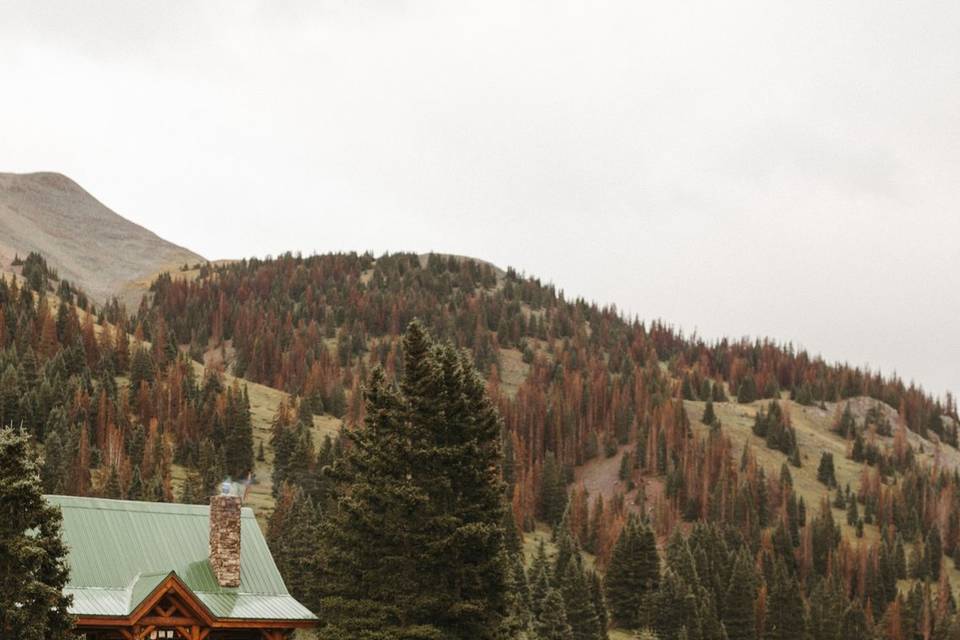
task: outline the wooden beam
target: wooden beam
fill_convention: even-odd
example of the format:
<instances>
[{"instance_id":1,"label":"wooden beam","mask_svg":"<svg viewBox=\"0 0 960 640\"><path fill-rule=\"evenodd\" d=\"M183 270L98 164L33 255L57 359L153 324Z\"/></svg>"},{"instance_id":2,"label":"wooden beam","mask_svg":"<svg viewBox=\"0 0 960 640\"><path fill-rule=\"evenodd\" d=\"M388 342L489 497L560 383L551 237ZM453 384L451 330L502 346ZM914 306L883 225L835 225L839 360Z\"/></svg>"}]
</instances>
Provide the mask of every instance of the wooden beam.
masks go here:
<instances>
[{"instance_id":1,"label":"wooden beam","mask_svg":"<svg viewBox=\"0 0 960 640\"><path fill-rule=\"evenodd\" d=\"M280 630L288 633L294 629L319 627L319 620L249 619L215 619L209 622L201 619L173 617L176 622L190 621L185 626L198 624L201 628L251 630L258 631L262 629ZM76 627L81 630L85 628L94 629L134 629L139 625L145 624L147 620L157 621L152 617L145 617L141 618L113 616L78 616L76 620Z\"/></svg>"},{"instance_id":2,"label":"wooden beam","mask_svg":"<svg viewBox=\"0 0 960 640\"><path fill-rule=\"evenodd\" d=\"M171 602L175 610L179 611L183 616L188 617L191 615L189 610L177 599L171 597Z\"/></svg>"},{"instance_id":3,"label":"wooden beam","mask_svg":"<svg viewBox=\"0 0 960 640\"><path fill-rule=\"evenodd\" d=\"M144 625L165 626L169 627L178 626L188 627L197 623L197 620L191 617L171 616L147 616L140 619L139 623Z\"/></svg>"},{"instance_id":4,"label":"wooden beam","mask_svg":"<svg viewBox=\"0 0 960 640\"><path fill-rule=\"evenodd\" d=\"M138 632L136 636L137 640L141 640L147 637L150 633L156 629L156 625L148 625L146 628Z\"/></svg>"},{"instance_id":5,"label":"wooden beam","mask_svg":"<svg viewBox=\"0 0 960 640\"><path fill-rule=\"evenodd\" d=\"M176 602L187 607L195 610L188 612L205 624L210 624L214 619L205 606L190 590L175 573L171 572L164 581L159 584L155 589L126 619L136 621L145 616L149 615L160 602L165 598L169 601Z\"/></svg>"},{"instance_id":6,"label":"wooden beam","mask_svg":"<svg viewBox=\"0 0 960 640\"><path fill-rule=\"evenodd\" d=\"M294 629L301 628L314 628L320 625L318 620L261 619L218 619L209 625L212 629L239 629L258 630L262 629L279 630L283 632L289 632Z\"/></svg>"}]
</instances>

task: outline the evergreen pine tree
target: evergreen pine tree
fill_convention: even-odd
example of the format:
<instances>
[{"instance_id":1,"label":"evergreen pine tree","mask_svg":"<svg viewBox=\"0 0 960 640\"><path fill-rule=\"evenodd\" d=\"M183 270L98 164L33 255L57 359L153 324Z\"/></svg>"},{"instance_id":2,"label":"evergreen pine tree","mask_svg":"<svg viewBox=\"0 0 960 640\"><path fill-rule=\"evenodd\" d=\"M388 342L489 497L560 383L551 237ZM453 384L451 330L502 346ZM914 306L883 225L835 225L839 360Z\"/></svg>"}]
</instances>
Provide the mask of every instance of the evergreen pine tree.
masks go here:
<instances>
[{"instance_id":1,"label":"evergreen pine tree","mask_svg":"<svg viewBox=\"0 0 960 640\"><path fill-rule=\"evenodd\" d=\"M910 554L909 565L910 567L909 572L911 577L918 580L927 580L929 577L930 567L929 569L928 558L921 548L914 546Z\"/></svg>"},{"instance_id":2,"label":"evergreen pine tree","mask_svg":"<svg viewBox=\"0 0 960 640\"><path fill-rule=\"evenodd\" d=\"M145 489L139 466L134 466L130 484L127 490L126 498L129 500L142 500L147 499L145 495Z\"/></svg>"},{"instance_id":3,"label":"evergreen pine tree","mask_svg":"<svg viewBox=\"0 0 960 640\"><path fill-rule=\"evenodd\" d=\"M563 574L571 557L580 555L580 547L566 523L566 516L555 530L556 536L556 544L557 552L554 560L553 575L557 582Z\"/></svg>"},{"instance_id":4,"label":"evergreen pine tree","mask_svg":"<svg viewBox=\"0 0 960 640\"><path fill-rule=\"evenodd\" d=\"M130 365L130 388L135 392L139 389L142 382L153 383L156 374L154 361L148 350L142 347L138 347L135 351L132 357Z\"/></svg>"},{"instance_id":5,"label":"evergreen pine tree","mask_svg":"<svg viewBox=\"0 0 960 640\"><path fill-rule=\"evenodd\" d=\"M829 488L835 488L837 483L836 479L834 462L832 453L824 451L822 452L820 462L818 467L817 476L817 480Z\"/></svg>"},{"instance_id":6,"label":"evergreen pine tree","mask_svg":"<svg viewBox=\"0 0 960 640\"><path fill-rule=\"evenodd\" d=\"M741 383L737 391L737 401L742 404L751 403L757 399L757 391L755 382L752 375L748 374Z\"/></svg>"},{"instance_id":7,"label":"evergreen pine tree","mask_svg":"<svg viewBox=\"0 0 960 640\"><path fill-rule=\"evenodd\" d=\"M810 593L809 620L808 630L811 640L839 640L845 606L845 598L843 593L834 582L821 579L816 584Z\"/></svg>"},{"instance_id":8,"label":"evergreen pine tree","mask_svg":"<svg viewBox=\"0 0 960 640\"><path fill-rule=\"evenodd\" d=\"M600 635L600 623L588 580L584 573L581 557L578 553L567 560L566 567L559 577L559 586L566 610L568 621L572 627L574 640L597 640Z\"/></svg>"},{"instance_id":9,"label":"evergreen pine tree","mask_svg":"<svg viewBox=\"0 0 960 640\"><path fill-rule=\"evenodd\" d=\"M734 558L733 566L724 601L722 620L729 640L756 640L756 626L754 604L756 593L755 578L752 559L743 548Z\"/></svg>"},{"instance_id":10,"label":"evergreen pine tree","mask_svg":"<svg viewBox=\"0 0 960 640\"><path fill-rule=\"evenodd\" d=\"M327 624L320 637L362 636L377 633L384 639L413 637L482 640L497 636L506 606L507 565L503 526L503 485L499 478L501 422L485 391L485 383L472 368L466 356L445 345L434 345L418 322L411 324L403 340L404 368L399 390L388 383L382 369L375 370L369 385L365 423L346 433L354 446L346 447L332 470L344 487L336 506L322 524L321 543L325 555L319 583L318 613Z\"/></svg>"},{"instance_id":11,"label":"evergreen pine tree","mask_svg":"<svg viewBox=\"0 0 960 640\"><path fill-rule=\"evenodd\" d=\"M667 566L681 579L692 587L699 584L696 565L687 539L682 534L678 527L668 541L666 559Z\"/></svg>"},{"instance_id":12,"label":"evergreen pine tree","mask_svg":"<svg viewBox=\"0 0 960 640\"><path fill-rule=\"evenodd\" d=\"M307 607L315 610L318 606L316 588L316 576L320 560L318 548L320 516L309 497L299 488L289 487L269 521L267 541L273 557L290 593Z\"/></svg>"},{"instance_id":13,"label":"evergreen pine tree","mask_svg":"<svg viewBox=\"0 0 960 640\"><path fill-rule=\"evenodd\" d=\"M599 494L594 501L593 506L593 512L590 519L588 530L587 542L585 546L586 550L591 553L596 554L598 551L600 540L604 526L604 504L603 495ZM627 460L627 455L622 457Z\"/></svg>"},{"instance_id":14,"label":"evergreen pine tree","mask_svg":"<svg viewBox=\"0 0 960 640\"><path fill-rule=\"evenodd\" d=\"M727 402L728 398L724 389L724 384L722 381L716 380L712 386L712 400L715 402Z\"/></svg>"},{"instance_id":15,"label":"evergreen pine tree","mask_svg":"<svg viewBox=\"0 0 960 640\"><path fill-rule=\"evenodd\" d=\"M619 468L618 476L621 481L630 483L633 470L633 464L634 456L631 451L625 451L621 457L620 470Z\"/></svg>"},{"instance_id":16,"label":"evergreen pine tree","mask_svg":"<svg viewBox=\"0 0 960 640\"><path fill-rule=\"evenodd\" d=\"M198 499L202 498L205 503L211 494L215 491L218 484L223 481L226 474L222 451L217 449L209 438L203 438L200 442L197 463L197 470L200 476L199 488L195 493Z\"/></svg>"},{"instance_id":17,"label":"evergreen pine tree","mask_svg":"<svg viewBox=\"0 0 960 640\"><path fill-rule=\"evenodd\" d=\"M654 593L659 585L659 561L654 534L650 528L640 523L636 516L631 515L614 546L608 566L604 584L607 603L614 626L628 628L639 628L643 622L640 618L641 603L644 596Z\"/></svg>"},{"instance_id":18,"label":"evergreen pine tree","mask_svg":"<svg viewBox=\"0 0 960 640\"><path fill-rule=\"evenodd\" d=\"M782 561L778 557L774 564L773 578L768 592L763 640L803 640L806 634L804 605L797 580L790 573Z\"/></svg>"},{"instance_id":19,"label":"evergreen pine tree","mask_svg":"<svg viewBox=\"0 0 960 640\"><path fill-rule=\"evenodd\" d=\"M869 629L866 615L858 600L854 599L843 614L840 638L867 638Z\"/></svg>"},{"instance_id":20,"label":"evergreen pine tree","mask_svg":"<svg viewBox=\"0 0 960 640\"><path fill-rule=\"evenodd\" d=\"M528 582L530 590L531 610L535 618L539 617L543 611L548 593L551 589L551 572L544 539L540 538L536 553L530 567Z\"/></svg>"},{"instance_id":21,"label":"evergreen pine tree","mask_svg":"<svg viewBox=\"0 0 960 640\"><path fill-rule=\"evenodd\" d=\"M296 440L287 462L285 474L285 482L298 487L308 495L314 495L316 490L314 469L315 463L315 450L311 431L302 421L296 428Z\"/></svg>"},{"instance_id":22,"label":"evergreen pine tree","mask_svg":"<svg viewBox=\"0 0 960 640\"><path fill-rule=\"evenodd\" d=\"M699 637L700 627L697 602L690 585L668 568L665 572L654 599L655 605L653 614L653 627L660 638L678 638L685 633L689 636L690 632L694 631L694 637Z\"/></svg>"},{"instance_id":23,"label":"evergreen pine tree","mask_svg":"<svg viewBox=\"0 0 960 640\"><path fill-rule=\"evenodd\" d=\"M717 417L714 411L713 402L711 399L708 399L706 403L704 411L701 420L704 424L709 425L713 425L717 418Z\"/></svg>"},{"instance_id":24,"label":"evergreen pine tree","mask_svg":"<svg viewBox=\"0 0 960 640\"><path fill-rule=\"evenodd\" d=\"M122 490L120 483L119 475L115 465L112 465L108 477L103 489L103 496L112 499L120 499L122 496Z\"/></svg>"},{"instance_id":25,"label":"evergreen pine tree","mask_svg":"<svg viewBox=\"0 0 960 640\"><path fill-rule=\"evenodd\" d=\"M925 546L924 553L926 557L926 562L929 567L930 576L931 580L935 581L939 580L942 564L943 547L939 530L939 526L933 525L925 538Z\"/></svg>"},{"instance_id":26,"label":"evergreen pine tree","mask_svg":"<svg viewBox=\"0 0 960 640\"><path fill-rule=\"evenodd\" d=\"M508 564L507 579L507 598L505 612L501 622L501 636L507 638L527 638L532 630L533 620L529 587L523 565L523 553L510 551L506 560Z\"/></svg>"},{"instance_id":27,"label":"evergreen pine tree","mask_svg":"<svg viewBox=\"0 0 960 640\"><path fill-rule=\"evenodd\" d=\"M902 537L898 533L895 539L894 546L893 562L897 579L907 579L907 566L906 555Z\"/></svg>"},{"instance_id":28,"label":"evergreen pine tree","mask_svg":"<svg viewBox=\"0 0 960 640\"><path fill-rule=\"evenodd\" d=\"M799 448L800 447L793 443L789 456L789 460L792 465L797 468L802 468L802 462Z\"/></svg>"},{"instance_id":29,"label":"evergreen pine tree","mask_svg":"<svg viewBox=\"0 0 960 640\"><path fill-rule=\"evenodd\" d=\"M540 514L544 521L551 526L556 526L562 517L567 505L567 499L566 484L562 467L557 461L553 452L548 451L545 457L543 468Z\"/></svg>"},{"instance_id":30,"label":"evergreen pine tree","mask_svg":"<svg viewBox=\"0 0 960 640\"><path fill-rule=\"evenodd\" d=\"M568 621L563 598L557 590L550 588L545 596L541 615L536 619L534 626L538 640L574 640L573 631Z\"/></svg>"},{"instance_id":31,"label":"evergreen pine tree","mask_svg":"<svg viewBox=\"0 0 960 640\"><path fill-rule=\"evenodd\" d=\"M253 449L253 437L249 398L246 388L241 391L239 384L235 384L227 393L227 403L224 448L228 475L233 478L245 478L253 469L254 454Z\"/></svg>"},{"instance_id":32,"label":"evergreen pine tree","mask_svg":"<svg viewBox=\"0 0 960 640\"><path fill-rule=\"evenodd\" d=\"M607 640L608 636L607 631L609 624L609 616L603 591L602 583L599 575L594 571L590 571L588 577L591 597L598 621L599 632L597 636L599 640Z\"/></svg>"},{"instance_id":33,"label":"evergreen pine tree","mask_svg":"<svg viewBox=\"0 0 960 640\"><path fill-rule=\"evenodd\" d=\"M847 523L851 526L855 526L860 519L858 504L856 498L851 499L847 508Z\"/></svg>"},{"instance_id":34,"label":"evergreen pine tree","mask_svg":"<svg viewBox=\"0 0 960 640\"><path fill-rule=\"evenodd\" d=\"M64 443L62 439L64 432L58 429L48 434L45 442L42 472L42 483L44 491L51 494L62 494L66 492L66 461L64 447Z\"/></svg>"},{"instance_id":35,"label":"evergreen pine tree","mask_svg":"<svg viewBox=\"0 0 960 640\"><path fill-rule=\"evenodd\" d=\"M0 428L0 636L6 640L60 640L70 638L73 622L67 611L72 599L62 593L68 578L68 569L65 563L67 550L61 538L62 517L58 508L49 506L42 497L38 463L30 449L29 437L26 433L8 428Z\"/></svg>"},{"instance_id":36,"label":"evergreen pine tree","mask_svg":"<svg viewBox=\"0 0 960 640\"><path fill-rule=\"evenodd\" d=\"M293 455L298 443L298 437L293 426L281 423L278 416L275 420L270 442L274 452L274 460L272 476L272 493L275 498L279 496L282 487L288 480L290 465L290 460Z\"/></svg>"},{"instance_id":37,"label":"evergreen pine tree","mask_svg":"<svg viewBox=\"0 0 960 640\"><path fill-rule=\"evenodd\" d=\"M208 492L203 485L203 480L201 474L194 470L188 470L179 498L179 502L186 504L206 504L209 500Z\"/></svg>"}]
</instances>

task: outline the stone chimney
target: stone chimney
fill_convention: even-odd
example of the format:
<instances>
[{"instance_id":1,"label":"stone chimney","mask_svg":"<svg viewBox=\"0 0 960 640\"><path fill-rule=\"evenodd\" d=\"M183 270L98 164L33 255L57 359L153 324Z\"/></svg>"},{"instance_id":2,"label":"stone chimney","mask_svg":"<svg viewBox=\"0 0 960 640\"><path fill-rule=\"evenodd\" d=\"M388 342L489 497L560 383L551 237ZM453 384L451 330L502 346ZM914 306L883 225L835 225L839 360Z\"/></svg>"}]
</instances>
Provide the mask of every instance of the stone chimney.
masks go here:
<instances>
[{"instance_id":1,"label":"stone chimney","mask_svg":"<svg viewBox=\"0 0 960 640\"><path fill-rule=\"evenodd\" d=\"M241 498L233 494L228 483L224 483L221 494L212 497L210 502L209 523L210 535L209 542L211 567L220 587L238 587L240 583L241 519Z\"/></svg>"}]
</instances>

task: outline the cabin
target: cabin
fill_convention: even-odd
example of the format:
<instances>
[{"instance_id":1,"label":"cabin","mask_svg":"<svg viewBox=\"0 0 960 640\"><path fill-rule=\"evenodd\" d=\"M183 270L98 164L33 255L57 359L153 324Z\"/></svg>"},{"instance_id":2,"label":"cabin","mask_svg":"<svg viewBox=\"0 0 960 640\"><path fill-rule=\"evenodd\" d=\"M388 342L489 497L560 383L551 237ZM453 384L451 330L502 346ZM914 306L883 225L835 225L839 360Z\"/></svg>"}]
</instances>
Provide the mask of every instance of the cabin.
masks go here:
<instances>
[{"instance_id":1,"label":"cabin","mask_svg":"<svg viewBox=\"0 0 960 640\"><path fill-rule=\"evenodd\" d=\"M236 488L226 483L208 505L187 505L62 496L44 496L49 503L60 507L63 515L63 537L67 546L70 577L65 592L74 598L70 611L76 617L79 636L88 640L279 640L290 637L294 630L317 626L317 618L288 593L252 511L244 506Z\"/></svg>"}]
</instances>

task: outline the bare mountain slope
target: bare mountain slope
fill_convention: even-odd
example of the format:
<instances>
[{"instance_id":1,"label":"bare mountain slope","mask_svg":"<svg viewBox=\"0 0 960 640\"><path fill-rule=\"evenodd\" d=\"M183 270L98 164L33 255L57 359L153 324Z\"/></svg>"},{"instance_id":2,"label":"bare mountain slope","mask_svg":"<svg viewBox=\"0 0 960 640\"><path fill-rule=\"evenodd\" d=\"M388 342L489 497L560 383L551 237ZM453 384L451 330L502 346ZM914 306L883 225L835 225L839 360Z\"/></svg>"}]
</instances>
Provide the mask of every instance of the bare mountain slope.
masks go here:
<instances>
[{"instance_id":1,"label":"bare mountain slope","mask_svg":"<svg viewBox=\"0 0 960 640\"><path fill-rule=\"evenodd\" d=\"M8 269L16 253L22 257L31 251L38 251L59 273L60 277L80 286L99 304L115 295L125 294L128 303L138 303L141 290L128 284L163 270L204 260L198 254L173 244L110 210L68 177L56 173L0 174L0 269Z\"/></svg>"}]
</instances>

